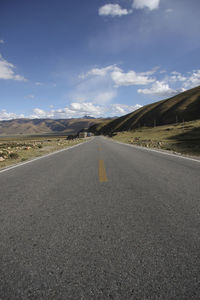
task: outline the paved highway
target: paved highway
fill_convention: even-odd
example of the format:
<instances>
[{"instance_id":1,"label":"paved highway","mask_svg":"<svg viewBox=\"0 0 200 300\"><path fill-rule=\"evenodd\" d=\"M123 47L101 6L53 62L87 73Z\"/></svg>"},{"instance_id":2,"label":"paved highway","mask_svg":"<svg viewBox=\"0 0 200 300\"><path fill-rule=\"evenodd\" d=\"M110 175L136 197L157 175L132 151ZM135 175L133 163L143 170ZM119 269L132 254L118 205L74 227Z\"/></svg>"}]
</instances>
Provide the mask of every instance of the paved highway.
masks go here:
<instances>
[{"instance_id":1,"label":"paved highway","mask_svg":"<svg viewBox=\"0 0 200 300\"><path fill-rule=\"evenodd\" d=\"M116 143L102 137L95 137L93 140L79 146L0 173L0 299L5 300L41 299L86 300L100 299L169 300L184 300L200 299L200 162L189 160L154 152L139 149Z\"/></svg>"}]
</instances>

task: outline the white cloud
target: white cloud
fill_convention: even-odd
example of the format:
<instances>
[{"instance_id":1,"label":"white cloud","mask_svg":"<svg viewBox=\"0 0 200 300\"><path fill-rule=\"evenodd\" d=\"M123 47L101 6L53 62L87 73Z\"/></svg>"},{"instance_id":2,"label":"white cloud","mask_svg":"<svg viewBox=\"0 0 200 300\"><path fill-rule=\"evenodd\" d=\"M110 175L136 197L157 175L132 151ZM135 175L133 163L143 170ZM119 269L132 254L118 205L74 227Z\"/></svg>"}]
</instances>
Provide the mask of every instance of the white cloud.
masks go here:
<instances>
[{"instance_id":1,"label":"white cloud","mask_svg":"<svg viewBox=\"0 0 200 300\"><path fill-rule=\"evenodd\" d=\"M126 105L122 104L113 104L111 105L110 106L110 112L111 116L119 116L127 114L136 110L142 107L141 105L137 104L133 106Z\"/></svg>"},{"instance_id":2,"label":"white cloud","mask_svg":"<svg viewBox=\"0 0 200 300\"><path fill-rule=\"evenodd\" d=\"M131 112L141 107L142 106L138 104L130 106L129 105L121 104L99 105L94 104L90 102L85 102L83 103L71 103L69 107L66 107L62 109L55 110L51 110L51 112L46 112L46 115L51 118L61 118L82 117L86 115L87 115L98 118L103 116L105 117L120 116ZM44 116L44 111L39 110L35 113L39 112L38 116Z\"/></svg>"},{"instance_id":3,"label":"white cloud","mask_svg":"<svg viewBox=\"0 0 200 300\"><path fill-rule=\"evenodd\" d=\"M87 115L98 118L98 117L107 116L120 116L131 112L141 107L141 105L137 104L133 106L130 106L122 104L99 105L94 104L90 102L84 102L82 103L71 103L69 107L66 107L62 109L53 110L49 111L45 111L38 108L34 109L33 112L35 114L31 115L31 118L64 118L73 118L82 117L86 115Z\"/></svg>"},{"instance_id":4,"label":"white cloud","mask_svg":"<svg viewBox=\"0 0 200 300\"><path fill-rule=\"evenodd\" d=\"M91 69L87 72L78 77L82 79L73 94L67 96L75 101L80 102L91 102L97 104L104 105L109 103L117 96L118 90L117 88L121 86L146 85L151 83L156 80L150 76L157 72L159 68L157 66L151 70L141 73L137 73L133 70L126 73L116 65L110 65L102 68L96 67Z\"/></svg>"},{"instance_id":5,"label":"white cloud","mask_svg":"<svg viewBox=\"0 0 200 300\"><path fill-rule=\"evenodd\" d=\"M5 43L3 39L1 39L0 42L0 44L4 44Z\"/></svg>"},{"instance_id":6,"label":"white cloud","mask_svg":"<svg viewBox=\"0 0 200 300\"><path fill-rule=\"evenodd\" d=\"M106 77L106 81L107 80L111 79L112 81L116 86L117 87L121 86L140 85L146 85L155 81L155 79L150 77L150 75L152 75L158 71L159 67L156 67L149 71L138 73L137 73L133 70L130 71L126 73L124 73L122 69L121 69L115 65L111 65L103 68L94 68L90 70L85 74L80 75L82 79L84 79L90 76L95 76Z\"/></svg>"},{"instance_id":7,"label":"white cloud","mask_svg":"<svg viewBox=\"0 0 200 300\"><path fill-rule=\"evenodd\" d=\"M39 86L44 85L40 82L35 82L35 85Z\"/></svg>"},{"instance_id":8,"label":"white cloud","mask_svg":"<svg viewBox=\"0 0 200 300\"><path fill-rule=\"evenodd\" d=\"M169 80L175 82L179 82L177 81L183 82L187 80L187 78L180 73L175 71L170 74L172 74L169 79Z\"/></svg>"},{"instance_id":9,"label":"white cloud","mask_svg":"<svg viewBox=\"0 0 200 300\"><path fill-rule=\"evenodd\" d=\"M18 115L14 113L10 113L5 110L1 110L0 113L0 118L1 122L3 120L8 120L20 118L24 118L24 115L22 114Z\"/></svg>"},{"instance_id":10,"label":"white cloud","mask_svg":"<svg viewBox=\"0 0 200 300\"><path fill-rule=\"evenodd\" d=\"M130 11L121 7L119 4L107 4L99 8L99 15L102 16L109 16L109 15L113 17L118 16L128 15L128 14L132 12L130 9Z\"/></svg>"},{"instance_id":11,"label":"white cloud","mask_svg":"<svg viewBox=\"0 0 200 300\"><path fill-rule=\"evenodd\" d=\"M28 99L34 99L36 97L32 94L28 94L30 95L27 95L23 98Z\"/></svg>"},{"instance_id":12,"label":"white cloud","mask_svg":"<svg viewBox=\"0 0 200 300\"><path fill-rule=\"evenodd\" d=\"M66 97L71 99L75 102L92 102L97 104L101 104L101 105L109 102L114 98L115 98L117 94L117 90L114 87L114 85L110 75L111 71L118 67L113 65L102 68L98 68L98 67L93 68L86 73L84 73L78 77L81 79L81 80L71 94L65 95L68 96Z\"/></svg>"},{"instance_id":13,"label":"white cloud","mask_svg":"<svg viewBox=\"0 0 200 300\"><path fill-rule=\"evenodd\" d=\"M94 104L90 102L86 102L84 103L72 103L70 107L71 111L75 112L74 113L74 114L87 115L96 116L100 116L102 114L103 108L103 107Z\"/></svg>"},{"instance_id":14,"label":"white cloud","mask_svg":"<svg viewBox=\"0 0 200 300\"><path fill-rule=\"evenodd\" d=\"M103 68L93 68L90 70L85 74L81 74L79 77L82 79L84 79L88 77L89 76L101 76L103 77L107 75L110 71L116 70L120 69L115 65L111 65Z\"/></svg>"},{"instance_id":15,"label":"white cloud","mask_svg":"<svg viewBox=\"0 0 200 300\"><path fill-rule=\"evenodd\" d=\"M194 70L191 72L187 73L187 75L184 74L184 75L179 72L175 71L171 72L169 76L165 76L163 80L157 80L157 81L153 83L151 87L146 89L138 89L138 93L148 95L160 97L160 98L173 96L179 93L183 92L187 89L190 89L195 87L200 86L200 70ZM172 84L173 88L169 86Z\"/></svg>"},{"instance_id":16,"label":"white cloud","mask_svg":"<svg viewBox=\"0 0 200 300\"><path fill-rule=\"evenodd\" d=\"M191 72L186 73L188 74L184 74L184 75L179 72L175 71L171 72L171 74L170 75L165 77L164 81L167 83L178 84L176 83L181 83L182 85L181 89L190 89L192 88L200 85L200 70L194 70Z\"/></svg>"},{"instance_id":17,"label":"white cloud","mask_svg":"<svg viewBox=\"0 0 200 300\"><path fill-rule=\"evenodd\" d=\"M133 70L126 73L125 73L121 70L120 69L113 71L111 74L112 79L117 86L121 86L140 85L146 85L155 81L155 79L149 77L148 72L146 73L137 73L134 71Z\"/></svg>"},{"instance_id":18,"label":"white cloud","mask_svg":"<svg viewBox=\"0 0 200 300\"><path fill-rule=\"evenodd\" d=\"M34 108L36 109L33 109L33 113L30 117L34 119L35 118L49 118L53 117L53 114L50 112L48 112L38 108Z\"/></svg>"},{"instance_id":19,"label":"white cloud","mask_svg":"<svg viewBox=\"0 0 200 300\"><path fill-rule=\"evenodd\" d=\"M134 0L133 3L133 8L137 9L141 9L148 8L150 10L154 10L159 8L160 0Z\"/></svg>"},{"instance_id":20,"label":"white cloud","mask_svg":"<svg viewBox=\"0 0 200 300\"><path fill-rule=\"evenodd\" d=\"M192 88L200 85L200 70L194 70L189 76L185 82L184 85L185 88Z\"/></svg>"},{"instance_id":21,"label":"white cloud","mask_svg":"<svg viewBox=\"0 0 200 300\"><path fill-rule=\"evenodd\" d=\"M200 85L200 70L195 70L189 73L185 74L179 73L181 72L174 71L167 75L165 70L159 70L159 67L155 67L149 71L141 72L137 73L136 71L132 70L125 72L116 65L109 65L109 66L101 68L96 67L91 69L87 73L82 75L83 80L87 79L84 85L88 87L88 84L95 87L92 99L92 101L96 101L101 105L104 101L108 102L117 96L117 89L121 86L147 85L149 88L142 89L138 89L138 93L163 98L169 97L177 94L182 92L186 90ZM105 85L109 83L107 89L103 89L96 92L96 88L98 87L100 83ZM86 101L87 99L91 99L91 95L85 95L86 97L81 100ZM80 93L80 97L83 96L84 93ZM157 78L163 75L165 77L161 78ZM95 78L96 86L93 81ZM157 77L155 73L158 73ZM148 85L151 84L151 87ZM80 102L80 98L78 99Z\"/></svg>"},{"instance_id":22,"label":"white cloud","mask_svg":"<svg viewBox=\"0 0 200 300\"><path fill-rule=\"evenodd\" d=\"M82 103L71 103L69 107L62 108L60 109L55 109L57 110L51 109L50 111L46 111L38 108L33 109L33 114L29 117L32 118L53 118L51 119L70 118L81 117L85 115L89 115L95 117L100 117L103 112L103 108L90 102L86 102Z\"/></svg>"},{"instance_id":23,"label":"white cloud","mask_svg":"<svg viewBox=\"0 0 200 300\"><path fill-rule=\"evenodd\" d=\"M123 8L118 4L114 4L108 3L110 4L105 4L105 5L99 8L99 15L102 16L111 16L113 17L118 16L122 17L121 16L130 14L134 11L131 9L129 10L125 8ZM144 9L146 8L152 11L159 8L160 0L134 0L133 3L132 7L135 9ZM173 9L169 9L165 11L169 14L172 10Z\"/></svg>"},{"instance_id":24,"label":"white cloud","mask_svg":"<svg viewBox=\"0 0 200 300\"><path fill-rule=\"evenodd\" d=\"M4 59L3 58L0 53L0 79L8 80L12 79L13 80L22 81L26 81L26 79L22 76L17 74L16 75L14 71L15 67L12 63L10 63Z\"/></svg>"},{"instance_id":25,"label":"white cloud","mask_svg":"<svg viewBox=\"0 0 200 300\"><path fill-rule=\"evenodd\" d=\"M155 73L161 68L157 66L158 67L154 67L152 70L144 72L141 72L140 75L145 75L146 76L155 74Z\"/></svg>"},{"instance_id":26,"label":"white cloud","mask_svg":"<svg viewBox=\"0 0 200 300\"><path fill-rule=\"evenodd\" d=\"M169 97L177 94L184 91L184 89L183 88L179 89L174 89L170 88L168 84L166 82L162 81L155 81L157 82L153 83L152 87L147 89L138 89L138 93L148 95L162 97Z\"/></svg>"},{"instance_id":27,"label":"white cloud","mask_svg":"<svg viewBox=\"0 0 200 300\"><path fill-rule=\"evenodd\" d=\"M51 119L74 118L79 118L87 115L98 118L101 117L108 117L119 116L127 114L141 107L142 106L138 104L134 105L117 104L101 105L97 105L91 102L85 102L81 103L73 102L68 106L59 109L55 109L51 106L52 109L48 110L44 110L39 108L34 108L32 114L25 117L32 119ZM25 118L24 114L19 114L7 112L5 109L0 112L0 120L9 120L19 118Z\"/></svg>"}]
</instances>

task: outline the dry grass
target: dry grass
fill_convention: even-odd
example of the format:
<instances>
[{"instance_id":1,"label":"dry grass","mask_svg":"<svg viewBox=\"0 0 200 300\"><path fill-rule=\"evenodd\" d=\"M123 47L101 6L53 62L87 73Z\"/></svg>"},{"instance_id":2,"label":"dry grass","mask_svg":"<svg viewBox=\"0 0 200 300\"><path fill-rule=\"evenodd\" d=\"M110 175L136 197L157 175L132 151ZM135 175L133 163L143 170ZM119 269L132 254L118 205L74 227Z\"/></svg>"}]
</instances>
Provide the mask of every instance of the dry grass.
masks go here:
<instances>
[{"instance_id":1,"label":"dry grass","mask_svg":"<svg viewBox=\"0 0 200 300\"><path fill-rule=\"evenodd\" d=\"M160 126L153 128L145 128L145 127L131 131L126 132L120 132L113 136L113 139L119 141L126 143L133 144L150 148L154 148L173 151L173 152L192 156L200 156L200 120L196 120L198 121L194 121L176 124L170 125Z\"/></svg>"},{"instance_id":2,"label":"dry grass","mask_svg":"<svg viewBox=\"0 0 200 300\"><path fill-rule=\"evenodd\" d=\"M0 138L0 168L4 168L14 164L28 160L40 156L62 149L81 143L85 141L85 139L80 139L68 140L64 137L55 136L51 137L41 137L43 136L37 137L26 136L24 137L20 137L10 138L8 137L4 138Z\"/></svg>"}]
</instances>

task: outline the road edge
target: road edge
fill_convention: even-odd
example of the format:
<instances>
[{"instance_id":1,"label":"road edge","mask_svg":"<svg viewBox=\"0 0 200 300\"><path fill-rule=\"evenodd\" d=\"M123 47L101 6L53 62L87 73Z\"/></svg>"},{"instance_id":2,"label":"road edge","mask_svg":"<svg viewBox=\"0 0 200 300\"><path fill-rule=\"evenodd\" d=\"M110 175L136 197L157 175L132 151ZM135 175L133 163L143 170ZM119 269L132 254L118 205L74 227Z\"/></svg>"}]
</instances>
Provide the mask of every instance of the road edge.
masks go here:
<instances>
[{"instance_id":1,"label":"road edge","mask_svg":"<svg viewBox=\"0 0 200 300\"><path fill-rule=\"evenodd\" d=\"M74 148L87 143L91 142L93 139L93 138L88 141L87 141L74 145L73 146L58 150L41 156L31 159L27 161L18 163L14 165L1 169L0 170L0 174L2 173L18 167L28 164L41 159L54 155L58 153L66 151Z\"/></svg>"},{"instance_id":2,"label":"road edge","mask_svg":"<svg viewBox=\"0 0 200 300\"><path fill-rule=\"evenodd\" d=\"M119 144L128 146L134 148L146 151L149 151L159 153L165 155L172 156L178 158L192 161L200 163L200 159L197 159L189 157L183 155L179 155L168 152L163 150L163 151L151 148L148 148L136 145L133 145L121 142L108 138L104 136L104 138L108 140Z\"/></svg>"}]
</instances>

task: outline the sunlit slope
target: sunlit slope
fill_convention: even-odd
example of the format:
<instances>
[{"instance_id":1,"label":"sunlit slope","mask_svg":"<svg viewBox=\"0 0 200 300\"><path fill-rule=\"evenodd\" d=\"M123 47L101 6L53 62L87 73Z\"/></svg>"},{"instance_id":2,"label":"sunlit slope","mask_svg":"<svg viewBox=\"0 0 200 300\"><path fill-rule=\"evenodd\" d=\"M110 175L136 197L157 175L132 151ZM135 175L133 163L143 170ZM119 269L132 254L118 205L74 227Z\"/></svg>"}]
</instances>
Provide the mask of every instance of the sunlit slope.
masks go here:
<instances>
[{"instance_id":1,"label":"sunlit slope","mask_svg":"<svg viewBox=\"0 0 200 300\"><path fill-rule=\"evenodd\" d=\"M95 125L91 128L94 132L101 133L111 133L117 131L127 131L136 128L146 126L151 127L155 125L153 124L159 125L170 124L178 122L195 120L200 119L200 86L199 86L168 99L153 103L154 104L147 105L131 113L121 117L109 122Z\"/></svg>"}]
</instances>

